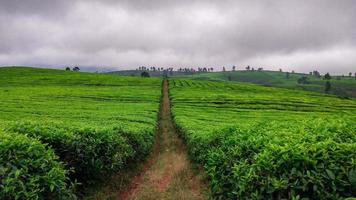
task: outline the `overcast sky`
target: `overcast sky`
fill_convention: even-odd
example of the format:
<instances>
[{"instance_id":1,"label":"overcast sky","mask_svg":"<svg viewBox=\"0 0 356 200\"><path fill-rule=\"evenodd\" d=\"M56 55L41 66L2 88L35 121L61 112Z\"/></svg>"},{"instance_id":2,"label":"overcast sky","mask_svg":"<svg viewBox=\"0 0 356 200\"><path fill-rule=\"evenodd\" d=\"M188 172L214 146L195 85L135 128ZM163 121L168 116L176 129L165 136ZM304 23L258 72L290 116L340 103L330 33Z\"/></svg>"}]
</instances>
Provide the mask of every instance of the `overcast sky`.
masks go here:
<instances>
[{"instance_id":1,"label":"overcast sky","mask_svg":"<svg viewBox=\"0 0 356 200\"><path fill-rule=\"evenodd\" d=\"M280 69L306 72L316 69L322 72L340 73L356 72L356 0L250 0L246 1L232 0L178 0L174 1L164 0L37 0L0 0L0 65L23 65L57 67L68 65L91 66L100 68L123 69L133 69L139 66L186 67L199 67L203 66L219 68L223 66L229 68L235 64L239 70L247 65L269 69Z\"/></svg>"}]
</instances>

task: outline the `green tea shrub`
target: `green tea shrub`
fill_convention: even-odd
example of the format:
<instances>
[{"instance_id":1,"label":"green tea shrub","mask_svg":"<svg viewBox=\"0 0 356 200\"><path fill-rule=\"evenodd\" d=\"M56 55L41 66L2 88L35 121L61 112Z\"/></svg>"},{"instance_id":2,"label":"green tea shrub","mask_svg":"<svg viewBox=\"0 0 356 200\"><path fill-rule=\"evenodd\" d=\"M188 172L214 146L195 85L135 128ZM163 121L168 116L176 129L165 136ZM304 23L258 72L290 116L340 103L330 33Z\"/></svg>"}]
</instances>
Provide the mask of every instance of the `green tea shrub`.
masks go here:
<instances>
[{"instance_id":1,"label":"green tea shrub","mask_svg":"<svg viewBox=\"0 0 356 200\"><path fill-rule=\"evenodd\" d=\"M56 153L69 169L73 169L73 173L71 174L71 178L85 184L93 182L105 177L115 172L124 167L127 160L128 159L134 156L134 151L125 138L119 134L114 130L98 130L90 128L70 128L53 124L25 123L15 123L9 130L27 135L36 138L42 142L47 144L54 149Z\"/></svg>"},{"instance_id":2,"label":"green tea shrub","mask_svg":"<svg viewBox=\"0 0 356 200\"><path fill-rule=\"evenodd\" d=\"M190 132L178 125L180 130L185 136L189 149L192 158L204 165L209 178L214 197L218 199L300 199L304 198L315 199L340 199L354 195L356 191L356 148L355 125L352 121L332 120L316 120L306 121L297 124L278 122L251 122L250 126L244 127L233 127L223 128L216 132L201 134L194 132Z\"/></svg>"},{"instance_id":3,"label":"green tea shrub","mask_svg":"<svg viewBox=\"0 0 356 200\"><path fill-rule=\"evenodd\" d=\"M242 181L240 183L235 181L234 188L238 195L245 198L288 198L333 199L340 199L351 196L355 194L355 182L351 182L351 178L356 176L355 160L356 144L345 143L341 144L329 140L323 142L311 143L291 144L287 146L269 145L260 154L256 155L253 164L243 163L239 166L233 167L233 177L241 177ZM250 166L249 171L241 170L241 166Z\"/></svg>"},{"instance_id":4,"label":"green tea shrub","mask_svg":"<svg viewBox=\"0 0 356 200\"><path fill-rule=\"evenodd\" d=\"M158 78L143 79L138 77L126 77L107 74L89 73L69 73L62 70L40 69L25 67L0 67L0 130L5 130L26 135L31 138L36 138L48 148L52 149L62 162L66 170L70 171L67 176L73 182L79 181L77 188L79 194L90 186L96 186L98 181L105 178L111 174L138 163L150 152L154 139L154 132L161 93L162 80Z\"/></svg>"},{"instance_id":5,"label":"green tea shrub","mask_svg":"<svg viewBox=\"0 0 356 200\"><path fill-rule=\"evenodd\" d=\"M137 161L141 161L146 158L146 157L151 151L153 146L154 140L154 132L149 130L142 131L140 132L126 131L118 127L115 127L114 130L116 133L124 137L129 145L130 145L134 152L130 159L130 161L136 162Z\"/></svg>"},{"instance_id":6,"label":"green tea shrub","mask_svg":"<svg viewBox=\"0 0 356 200\"><path fill-rule=\"evenodd\" d=\"M356 122L356 101L352 99L346 100L329 95L270 87L264 87L252 84L195 80L183 80L197 87L188 87L188 84L182 84L183 79L175 79L170 81L170 96L172 104L171 108L177 128L187 144L189 154L192 159L203 166L209 180L213 197L217 199L340 199L356 196Z\"/></svg>"},{"instance_id":7,"label":"green tea shrub","mask_svg":"<svg viewBox=\"0 0 356 200\"><path fill-rule=\"evenodd\" d=\"M75 199L67 177L68 171L64 169L64 166L58 161L58 157L54 154L53 150L46 148L46 145L41 144L38 140L29 138L24 135L0 132L0 199Z\"/></svg>"}]
</instances>

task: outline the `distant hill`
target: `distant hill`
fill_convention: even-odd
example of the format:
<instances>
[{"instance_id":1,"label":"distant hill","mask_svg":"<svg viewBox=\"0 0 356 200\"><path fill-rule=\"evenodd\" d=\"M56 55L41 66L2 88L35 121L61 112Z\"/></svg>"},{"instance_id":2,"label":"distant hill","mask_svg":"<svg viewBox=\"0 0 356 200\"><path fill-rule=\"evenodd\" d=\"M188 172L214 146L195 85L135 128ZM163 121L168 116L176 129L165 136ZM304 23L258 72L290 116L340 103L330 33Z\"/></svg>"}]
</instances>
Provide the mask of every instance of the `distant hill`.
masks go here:
<instances>
[{"instance_id":1,"label":"distant hill","mask_svg":"<svg viewBox=\"0 0 356 200\"><path fill-rule=\"evenodd\" d=\"M312 75L300 73L289 73L288 78L286 72L272 71L230 71L226 72L219 72L201 73L187 76L194 79L202 79L222 81L233 81L248 82L262 85L267 86L279 87L293 89L298 89L317 92L324 92L325 86L325 80ZM352 76L353 77L332 76L331 81L330 79L331 87L330 93L342 97L352 97L356 98L356 77ZM304 76L306 78L306 84L298 84L298 79Z\"/></svg>"},{"instance_id":2,"label":"distant hill","mask_svg":"<svg viewBox=\"0 0 356 200\"><path fill-rule=\"evenodd\" d=\"M182 72L174 71L170 72L158 71L148 71L149 75L153 77L161 77L165 75L166 72L167 74L167 76L187 76L194 74L191 72ZM116 71L108 72L110 74L114 74L126 76L141 76L142 70L124 70L120 71ZM198 73L197 71L196 73Z\"/></svg>"},{"instance_id":3,"label":"distant hill","mask_svg":"<svg viewBox=\"0 0 356 200\"><path fill-rule=\"evenodd\" d=\"M172 73L168 73L168 77L184 77L188 78L204 80L227 81L231 81L246 82L258 84L266 86L279 87L283 88L296 89L324 93L325 85L325 80L312 75L300 73L289 73L289 77L287 79L287 72L271 71L237 71L215 72L181 72L173 71ZM331 89L329 93L336 95L340 97L351 97L356 98L356 77L352 76L353 77L332 76L331 83ZM135 70L126 70L124 71L118 71L110 72L111 74L115 74L127 76L140 76L143 71ZM160 77L164 75L164 71L148 71L151 76L156 77ZM298 84L298 79L304 76L307 77L306 84Z\"/></svg>"}]
</instances>

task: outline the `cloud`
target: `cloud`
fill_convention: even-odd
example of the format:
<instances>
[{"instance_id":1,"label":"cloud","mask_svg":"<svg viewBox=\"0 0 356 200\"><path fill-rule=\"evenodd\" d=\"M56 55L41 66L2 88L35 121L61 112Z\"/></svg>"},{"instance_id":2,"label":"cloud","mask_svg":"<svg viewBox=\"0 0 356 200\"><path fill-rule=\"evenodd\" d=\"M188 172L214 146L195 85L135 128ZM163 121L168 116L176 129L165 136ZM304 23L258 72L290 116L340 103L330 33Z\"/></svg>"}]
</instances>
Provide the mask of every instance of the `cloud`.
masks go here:
<instances>
[{"instance_id":1,"label":"cloud","mask_svg":"<svg viewBox=\"0 0 356 200\"><path fill-rule=\"evenodd\" d=\"M123 0L119 1L109 0L100 1L96 0L55 0L51 1L35 0L0 0L0 65L30 65L53 66L78 65L104 67L115 69L132 69L142 65L176 67L214 66L218 68L224 66L233 66L256 65L272 69L282 68L305 72L316 69L323 72L344 73L355 70L356 62L356 28L353 23L356 19L356 3L351 0L334 1L330 0L312 0L308 1L286 0L273 1L269 0L236 1L230 0L213 1L193 0L172 1L162 0Z\"/></svg>"}]
</instances>

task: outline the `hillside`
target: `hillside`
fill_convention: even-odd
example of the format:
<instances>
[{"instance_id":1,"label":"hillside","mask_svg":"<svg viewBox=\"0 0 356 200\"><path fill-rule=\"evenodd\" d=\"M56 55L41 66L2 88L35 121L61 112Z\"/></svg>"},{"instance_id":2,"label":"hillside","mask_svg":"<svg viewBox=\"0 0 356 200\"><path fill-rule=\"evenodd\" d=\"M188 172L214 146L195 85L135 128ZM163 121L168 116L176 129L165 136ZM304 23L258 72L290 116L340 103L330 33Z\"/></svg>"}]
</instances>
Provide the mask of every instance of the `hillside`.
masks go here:
<instances>
[{"instance_id":1,"label":"hillside","mask_svg":"<svg viewBox=\"0 0 356 200\"><path fill-rule=\"evenodd\" d=\"M325 85L325 80L316 77L308 74L294 73L290 73L287 79L286 72L268 71L229 71L227 72L199 73L185 76L195 79L213 80L222 81L231 81L248 82L262 85L267 86L279 87L293 89L298 89L317 92L324 93ZM329 93L337 95L343 97L356 97L356 77L340 77L334 77L330 80L331 84L331 89ZM298 84L297 80L303 76L307 76L308 84Z\"/></svg>"},{"instance_id":2,"label":"hillside","mask_svg":"<svg viewBox=\"0 0 356 200\"><path fill-rule=\"evenodd\" d=\"M167 73L163 71L148 71L151 77L162 77L166 74L170 77L177 76L185 76L190 74L192 73L181 72L175 71L169 72ZM144 71L136 70L124 70L120 71L115 71L109 72L107 73L112 74L124 76L141 76L141 73Z\"/></svg>"},{"instance_id":3,"label":"hillside","mask_svg":"<svg viewBox=\"0 0 356 200\"><path fill-rule=\"evenodd\" d=\"M289 77L286 76L286 72L272 71L237 71L215 72L197 72L193 73L189 72L182 72L175 71L168 73L168 77L182 77L203 80L226 81L248 82L262 85L267 86L286 88L318 92L323 94L325 91L325 80L316 77L308 74L296 73L289 73ZM330 80L331 84L331 89L328 93L343 97L351 97L356 98L356 77L340 76L335 76ZM122 71L118 71L110 72L112 74L127 76L140 76L143 71L135 70L126 70ZM164 72L160 71L148 71L151 77L164 77ZM298 79L304 76L307 77L307 84L298 84Z\"/></svg>"},{"instance_id":4,"label":"hillside","mask_svg":"<svg viewBox=\"0 0 356 200\"><path fill-rule=\"evenodd\" d=\"M147 79L143 78L123 77L104 74L87 73L58 70L17 67L0 68L0 186L7 189L0 191L0 199L29 199L33 198L46 199L71 199L72 190L71 185L77 186L79 192L88 187L104 180L111 175L126 169L129 163L133 164L141 162L151 151L153 145L161 92L161 80L154 78Z\"/></svg>"},{"instance_id":5,"label":"hillside","mask_svg":"<svg viewBox=\"0 0 356 200\"><path fill-rule=\"evenodd\" d=\"M301 90L292 82L303 74L291 74L288 79L280 72L232 72L198 73L188 77L177 76L167 79L121 76L109 74L87 73L59 70L22 67L0 67L0 189L0 199L176 199L272 199L342 199L356 195L356 126L356 100L352 98L341 98L333 95ZM345 78L339 81L352 87L352 78ZM310 85L324 81L310 76ZM190 161L202 167L194 171ZM275 87L268 87L260 85L266 83ZM255 84L250 81L260 80Z\"/></svg>"},{"instance_id":6,"label":"hillside","mask_svg":"<svg viewBox=\"0 0 356 200\"><path fill-rule=\"evenodd\" d=\"M13 113L10 115L1 115L1 121L36 120L63 122L79 126L84 124L87 125L100 126L113 124L125 126L130 122L130 126L139 131L147 128L146 124L155 123L155 119L150 119L157 111L159 103L160 89L161 79L147 79L128 77L122 77L103 74L76 72L59 70L15 67L9 68L0 68L1 106L0 112L4 112ZM141 113L142 120L133 119L134 113ZM102 117L93 115L91 112L96 112L103 115ZM134 110L126 110L131 108L135 105ZM147 116L148 120L144 120Z\"/></svg>"},{"instance_id":7,"label":"hillside","mask_svg":"<svg viewBox=\"0 0 356 200\"><path fill-rule=\"evenodd\" d=\"M260 86L254 84L182 79L174 79L169 81L172 104L172 114L180 133L186 140L191 158L203 166L209 178L214 199L341 199L356 195L355 169L356 151L356 101L352 99L342 99L319 93Z\"/></svg>"}]
</instances>

